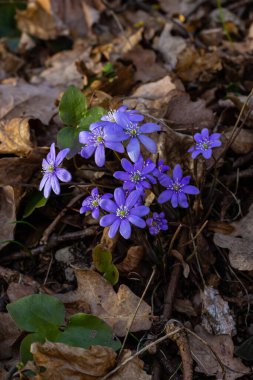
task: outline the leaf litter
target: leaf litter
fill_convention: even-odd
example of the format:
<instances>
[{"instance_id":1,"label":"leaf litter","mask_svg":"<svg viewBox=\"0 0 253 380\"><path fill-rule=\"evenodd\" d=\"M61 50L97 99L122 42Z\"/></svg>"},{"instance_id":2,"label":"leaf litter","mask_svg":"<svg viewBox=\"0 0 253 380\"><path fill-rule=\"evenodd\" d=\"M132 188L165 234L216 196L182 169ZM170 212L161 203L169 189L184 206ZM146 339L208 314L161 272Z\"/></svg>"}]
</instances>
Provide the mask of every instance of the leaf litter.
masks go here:
<instances>
[{"instance_id":1,"label":"leaf litter","mask_svg":"<svg viewBox=\"0 0 253 380\"><path fill-rule=\"evenodd\" d=\"M26 378L29 369L36 380L54 377L61 379L101 379L107 376L114 380L181 378L185 380L215 378L249 380L252 376L252 358L244 352L252 353L252 316L249 312L252 302L253 243L252 238L252 163L253 159L252 112L252 5L248 2L157 1L130 2L82 1L71 2L36 0L23 5L1 4L0 12L10 18L0 16L0 228L0 282L1 286L0 311L0 374L15 379ZM79 214L82 199L88 196L92 187L97 187L104 193L112 192L118 183L110 173L120 169L118 157L108 154L105 168L98 170L92 159L84 160L78 156L66 161L66 167L72 174L72 183L63 184L61 195L43 199L36 197L41 176L41 162L63 124L58 115L60 99L69 85L75 85L86 96L88 109L93 106L113 110L124 104L143 113L148 121L161 125L161 131L151 136L157 144L157 154L151 158L156 161L164 160L170 175L178 162L191 176L191 183L201 189L201 195L195 198L188 211L170 208L169 202L161 206L154 202L161 189L158 185L147 191L146 204L155 212L165 211L169 226L158 238L135 231L129 241L117 235L110 239L108 226L103 230L91 216ZM56 296L64 302L67 310L65 324L75 313L87 313L98 317L110 326L123 345L120 353L104 346L74 347L48 340L42 344L38 341L30 346L34 359L24 367L17 361L22 335L6 311L6 304L40 292ZM201 158L196 162L187 151L194 143L193 135L205 128L211 133L221 133L222 147L215 148L212 158L206 162ZM91 251L100 244L110 251L109 274L98 266L101 261L95 261ZM164 309L171 310L166 318L176 320L181 330L168 339L165 335ZM64 123L64 128L80 127ZM118 367L113 375L107 374Z\"/></svg>"}]
</instances>

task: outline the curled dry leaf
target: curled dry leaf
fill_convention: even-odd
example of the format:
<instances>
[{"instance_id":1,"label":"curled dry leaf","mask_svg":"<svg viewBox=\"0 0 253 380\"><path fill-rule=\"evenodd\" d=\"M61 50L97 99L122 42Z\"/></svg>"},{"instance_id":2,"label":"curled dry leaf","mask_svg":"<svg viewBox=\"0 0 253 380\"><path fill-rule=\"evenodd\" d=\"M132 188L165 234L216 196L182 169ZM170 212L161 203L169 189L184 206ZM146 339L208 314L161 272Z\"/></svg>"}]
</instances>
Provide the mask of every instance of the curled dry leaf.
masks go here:
<instances>
[{"instance_id":1,"label":"curled dry leaf","mask_svg":"<svg viewBox=\"0 0 253 380\"><path fill-rule=\"evenodd\" d=\"M145 251L143 246L133 246L128 249L127 254L123 261L120 263L116 265L117 269L121 272L129 273L130 272L136 269L140 263L144 255Z\"/></svg>"},{"instance_id":2,"label":"curled dry leaf","mask_svg":"<svg viewBox=\"0 0 253 380\"><path fill-rule=\"evenodd\" d=\"M129 324L139 302L139 298L126 286L122 284L119 288L117 294L114 290L111 284L104 279L100 274L90 270L85 270L77 269L75 270L78 286L77 290L66 294L57 295L64 303L68 303L70 306L74 301L75 303L84 302L89 305L91 314L95 315L102 319L112 327L114 333L118 336L125 336ZM139 308L130 330L131 332L143 330L148 330L151 326L151 308L146 302L142 301Z\"/></svg>"},{"instance_id":3,"label":"curled dry leaf","mask_svg":"<svg viewBox=\"0 0 253 380\"><path fill-rule=\"evenodd\" d=\"M234 357L234 345L232 339L229 335L219 335L215 336L210 334L201 326L197 325L194 332L207 343L205 344L191 334L189 336L190 347L193 357L197 364L196 371L207 375L208 376L216 376L217 379L234 380L250 372L248 368L242 363L240 359ZM219 362L209 347L211 347L213 351L217 356L222 364L222 367ZM223 370L226 376L223 378Z\"/></svg>"},{"instance_id":4,"label":"curled dry leaf","mask_svg":"<svg viewBox=\"0 0 253 380\"><path fill-rule=\"evenodd\" d=\"M15 227L15 223L9 223L16 220L16 210L14 190L12 186L4 186L0 188L0 241L4 241L13 240ZM4 247L7 243L0 243L0 249Z\"/></svg>"},{"instance_id":5,"label":"curled dry leaf","mask_svg":"<svg viewBox=\"0 0 253 380\"><path fill-rule=\"evenodd\" d=\"M20 330L17 327L15 323L12 319L8 313L5 313L1 312L0 315L0 360L7 359L9 359L12 355L12 346L20 334Z\"/></svg>"},{"instance_id":6,"label":"curled dry leaf","mask_svg":"<svg viewBox=\"0 0 253 380\"><path fill-rule=\"evenodd\" d=\"M1 122L0 125L0 154L15 154L21 156L25 156L30 152L32 148L32 144L30 140L30 131L29 120L26 118L15 118L5 123Z\"/></svg>"},{"instance_id":7,"label":"curled dry leaf","mask_svg":"<svg viewBox=\"0 0 253 380\"><path fill-rule=\"evenodd\" d=\"M222 297L219 294L218 290L211 287L205 287L205 288L201 295L202 299L202 325L211 333L217 334L222 334L235 335L236 331L235 323L231 314L229 307L228 302L224 301Z\"/></svg>"},{"instance_id":8,"label":"curled dry leaf","mask_svg":"<svg viewBox=\"0 0 253 380\"><path fill-rule=\"evenodd\" d=\"M243 155L249 153L253 150L253 130L241 129L239 133L234 140L230 146L233 151L237 154L241 154ZM226 138L229 139L232 135L233 128L229 128L225 133Z\"/></svg>"},{"instance_id":9,"label":"curled dry leaf","mask_svg":"<svg viewBox=\"0 0 253 380\"><path fill-rule=\"evenodd\" d=\"M47 342L43 344L35 343L31 344L31 351L36 365L46 368L46 371L40 373L36 376L36 380L47 380L51 378L59 380L93 380L98 379L105 375L115 365L116 353L110 348L99 346L92 346L88 349L78 348L80 347L74 347L61 343Z\"/></svg>"}]
</instances>

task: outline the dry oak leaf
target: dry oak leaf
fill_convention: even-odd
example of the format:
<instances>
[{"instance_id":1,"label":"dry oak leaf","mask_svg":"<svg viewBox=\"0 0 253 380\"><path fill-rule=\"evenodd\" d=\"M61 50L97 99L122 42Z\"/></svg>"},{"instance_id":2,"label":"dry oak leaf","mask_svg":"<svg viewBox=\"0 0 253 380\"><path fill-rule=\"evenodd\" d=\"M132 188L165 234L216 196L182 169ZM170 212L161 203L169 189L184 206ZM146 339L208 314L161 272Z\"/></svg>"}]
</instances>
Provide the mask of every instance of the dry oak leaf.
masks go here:
<instances>
[{"instance_id":1,"label":"dry oak leaf","mask_svg":"<svg viewBox=\"0 0 253 380\"><path fill-rule=\"evenodd\" d=\"M71 304L78 301L87 303L90 307L90 312L103 320L112 327L114 333L118 336L125 336L127 329L138 304L140 299L124 284L120 285L117 294L114 290L111 284L104 279L101 275L96 272L89 270L76 269L75 272L78 286L77 290L66 294L57 295L65 303ZM147 330L151 327L151 307L146 302L142 301L130 329L131 332Z\"/></svg>"},{"instance_id":2,"label":"dry oak leaf","mask_svg":"<svg viewBox=\"0 0 253 380\"><path fill-rule=\"evenodd\" d=\"M128 273L136 269L140 263L144 255L145 251L143 246L133 246L128 249L127 254L123 261L121 263L117 264L116 263L117 269L121 272L123 272Z\"/></svg>"},{"instance_id":3,"label":"dry oak leaf","mask_svg":"<svg viewBox=\"0 0 253 380\"><path fill-rule=\"evenodd\" d=\"M15 154L19 156L26 156L30 152L32 148L32 144L30 138L30 130L29 121L27 118L21 119L23 118L15 118L5 123L0 121L0 154Z\"/></svg>"},{"instance_id":4,"label":"dry oak leaf","mask_svg":"<svg viewBox=\"0 0 253 380\"><path fill-rule=\"evenodd\" d=\"M232 339L229 335L217 335L215 336L210 334L201 326L197 325L194 332L210 346L222 363L223 369L217 359L208 346L203 343L191 334L189 334L190 349L191 349L193 359L197 362L198 366L194 369L198 372L204 373L208 376L216 376L217 379L223 379L223 370L224 368L225 375L224 380L234 380L241 377L249 372L249 368L244 365L239 358L233 357L234 351L234 345Z\"/></svg>"},{"instance_id":5,"label":"dry oak leaf","mask_svg":"<svg viewBox=\"0 0 253 380\"><path fill-rule=\"evenodd\" d=\"M92 346L88 349L78 348L80 347L74 347L61 343L55 343L47 341L45 344L33 343L31 346L31 352L33 355L34 360L37 366L41 366L47 369L36 376L36 380L47 380L51 379L64 380L97 380L106 374L115 365L116 353L110 348L99 346Z\"/></svg>"}]
</instances>

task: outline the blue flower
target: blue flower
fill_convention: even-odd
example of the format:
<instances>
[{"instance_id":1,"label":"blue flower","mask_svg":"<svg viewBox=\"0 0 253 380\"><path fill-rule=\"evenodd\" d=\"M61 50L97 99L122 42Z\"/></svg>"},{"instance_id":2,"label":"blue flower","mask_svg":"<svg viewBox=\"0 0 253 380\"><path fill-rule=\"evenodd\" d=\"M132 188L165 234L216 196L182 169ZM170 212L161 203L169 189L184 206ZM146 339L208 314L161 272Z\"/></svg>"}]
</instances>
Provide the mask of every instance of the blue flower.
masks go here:
<instances>
[{"instance_id":1,"label":"blue flower","mask_svg":"<svg viewBox=\"0 0 253 380\"><path fill-rule=\"evenodd\" d=\"M124 158L121 161L122 166L125 171L116 171L113 176L119 180L124 181L123 188L125 190L130 190L136 189L142 192L145 189L151 187L150 182L154 184L156 181L153 176L149 174L154 170L155 166L153 162L148 164L144 161L142 156L140 156L137 162L133 164L128 160Z\"/></svg>"},{"instance_id":2,"label":"blue flower","mask_svg":"<svg viewBox=\"0 0 253 380\"><path fill-rule=\"evenodd\" d=\"M44 187L44 198L48 198L52 189L57 195L60 194L60 187L59 180L65 182L69 182L72 178L70 173L65 169L58 167L62 162L71 149L66 148L60 151L56 157L55 147L55 143L51 143L50 151L47 155L46 159L43 159L42 164L43 173L43 177L40 183L39 190L41 191Z\"/></svg>"},{"instance_id":3,"label":"blue flower","mask_svg":"<svg viewBox=\"0 0 253 380\"><path fill-rule=\"evenodd\" d=\"M95 188L91 190L91 195L84 199L82 203L82 207L80 209L80 213L82 214L88 211L91 211L92 216L94 219L98 219L99 218L100 210L99 212L100 203L102 199L109 199L113 197L112 194L108 194L108 193L101 196L99 194L98 188Z\"/></svg>"},{"instance_id":4,"label":"blue flower","mask_svg":"<svg viewBox=\"0 0 253 380\"><path fill-rule=\"evenodd\" d=\"M154 154L157 153L157 144L149 137L145 135L147 134L155 132L162 130L159 125L152 123L147 123L140 125L136 121L132 121L126 114L125 112L118 112L116 119L117 124L122 127L125 133L124 140L130 139L126 147L128 155L133 162L135 162L139 159L141 151L140 150L140 142L144 145L148 151Z\"/></svg>"},{"instance_id":5,"label":"blue flower","mask_svg":"<svg viewBox=\"0 0 253 380\"><path fill-rule=\"evenodd\" d=\"M124 153L124 148L121 142L124 138L124 135L121 128L114 123L102 122L98 122L90 125L90 131L84 131L80 132L79 136L79 140L84 146L80 152L81 156L87 159L91 157L95 151L95 159L96 165L100 167L104 166L105 162L105 147L113 150L120 153ZM108 130L111 133L108 136Z\"/></svg>"},{"instance_id":6,"label":"blue flower","mask_svg":"<svg viewBox=\"0 0 253 380\"><path fill-rule=\"evenodd\" d=\"M127 118L128 118L129 122L139 122L143 120L144 118L145 117L138 112L140 111L134 110L128 110L128 106L122 106L115 110L109 112L101 118L101 120L116 123L119 125L120 125L120 118L123 113Z\"/></svg>"},{"instance_id":7,"label":"blue flower","mask_svg":"<svg viewBox=\"0 0 253 380\"><path fill-rule=\"evenodd\" d=\"M158 167L154 169L152 173L153 175L159 179L161 175L162 174L169 170L169 166L168 165L164 165L164 160L159 160L157 166Z\"/></svg>"},{"instance_id":8,"label":"blue flower","mask_svg":"<svg viewBox=\"0 0 253 380\"><path fill-rule=\"evenodd\" d=\"M166 219L165 220L165 216L164 212L161 212L160 214L156 212L154 212L152 217L148 218L146 221L147 225L149 226L149 230L151 235L158 235L161 230L164 231L168 229L168 223Z\"/></svg>"},{"instance_id":9,"label":"blue flower","mask_svg":"<svg viewBox=\"0 0 253 380\"><path fill-rule=\"evenodd\" d=\"M110 226L109 232L108 234L110 238L113 238L116 234L118 230L125 239L129 239L131 235L131 224L132 224L140 228L145 228L146 224L142 217L149 213L149 208L143 205L135 207L136 204L141 195L141 192L137 190L132 191L126 199L123 188L116 188L114 192L114 198L115 202L111 200L107 199L101 200L100 205L104 210L111 213L104 216L100 219L100 226L105 227Z\"/></svg>"},{"instance_id":10,"label":"blue flower","mask_svg":"<svg viewBox=\"0 0 253 380\"><path fill-rule=\"evenodd\" d=\"M219 139L221 135L220 133L214 133L209 136L209 132L207 128L204 128L200 133L196 133L194 136L194 141L195 139L196 144L189 149L188 152L192 152L192 158L195 159L200 153L206 159L210 159L212 155L212 149L216 147L218 147L222 145L221 141Z\"/></svg>"},{"instance_id":11,"label":"blue flower","mask_svg":"<svg viewBox=\"0 0 253 380\"><path fill-rule=\"evenodd\" d=\"M160 194L158 198L158 202L162 204L170 200L173 208L180 206L184 208L189 207L186 194L199 194L199 190L196 186L189 185L190 180L190 176L183 177L181 166L178 163L173 170L173 178L170 178L167 174L162 174L159 180L162 185L168 189Z\"/></svg>"}]
</instances>

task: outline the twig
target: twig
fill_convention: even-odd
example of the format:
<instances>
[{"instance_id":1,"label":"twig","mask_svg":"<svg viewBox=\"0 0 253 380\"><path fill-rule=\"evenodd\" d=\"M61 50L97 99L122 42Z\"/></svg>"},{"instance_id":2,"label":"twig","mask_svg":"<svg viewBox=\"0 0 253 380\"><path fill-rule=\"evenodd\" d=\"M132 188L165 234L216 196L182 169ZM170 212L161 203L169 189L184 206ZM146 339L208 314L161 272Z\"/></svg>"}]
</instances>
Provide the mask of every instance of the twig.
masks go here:
<instances>
[{"instance_id":1,"label":"twig","mask_svg":"<svg viewBox=\"0 0 253 380\"><path fill-rule=\"evenodd\" d=\"M183 374L183 380L192 380L193 376L193 360L191 354L187 337L184 330L182 330L175 334L175 332L178 328L177 324L173 322L169 322L166 326L166 333L169 333L174 332L174 334L169 338L172 340L176 343L180 352L181 360L182 358Z\"/></svg>"},{"instance_id":2,"label":"twig","mask_svg":"<svg viewBox=\"0 0 253 380\"><path fill-rule=\"evenodd\" d=\"M135 318L137 314L139 308L151 283L151 281L152 281L156 271L156 267L153 267L153 269L150 277L146 286L140 299L138 303L135 311L132 317L125 336L123 342L118 356L118 360L120 359L129 333Z\"/></svg>"},{"instance_id":3,"label":"twig","mask_svg":"<svg viewBox=\"0 0 253 380\"><path fill-rule=\"evenodd\" d=\"M71 200L66 207L62 209L62 210L49 226L47 228L44 232L43 237L42 235L41 243L46 244L50 236L58 223L59 223L61 219L65 214L69 208L73 206L82 196L83 198L83 194L79 194Z\"/></svg>"},{"instance_id":4,"label":"twig","mask_svg":"<svg viewBox=\"0 0 253 380\"><path fill-rule=\"evenodd\" d=\"M183 329L184 328L178 328L178 329L173 332L174 333L169 333L162 337L147 345L140 350L138 351L130 357L129 357L122 362L115 368L108 373L108 374L101 378L101 380L106 380L109 378L121 368L131 361L135 358L147 351L154 346L155 346L163 341L167 339L171 336L177 333Z\"/></svg>"}]
</instances>

